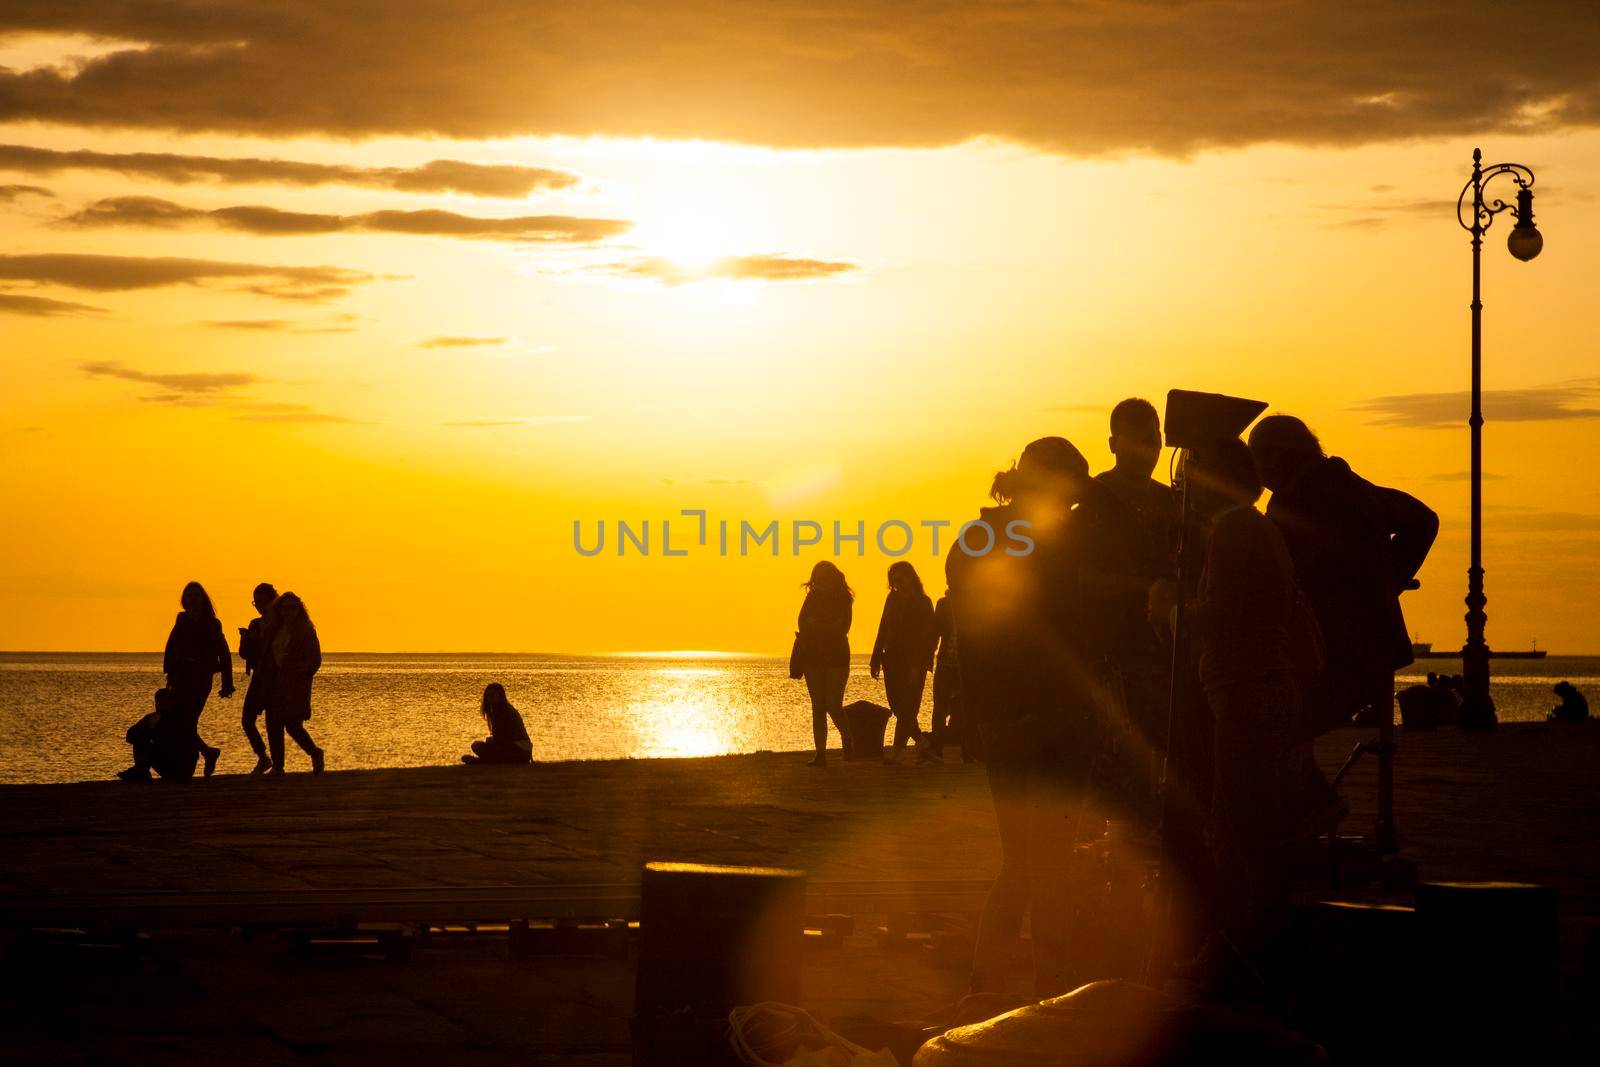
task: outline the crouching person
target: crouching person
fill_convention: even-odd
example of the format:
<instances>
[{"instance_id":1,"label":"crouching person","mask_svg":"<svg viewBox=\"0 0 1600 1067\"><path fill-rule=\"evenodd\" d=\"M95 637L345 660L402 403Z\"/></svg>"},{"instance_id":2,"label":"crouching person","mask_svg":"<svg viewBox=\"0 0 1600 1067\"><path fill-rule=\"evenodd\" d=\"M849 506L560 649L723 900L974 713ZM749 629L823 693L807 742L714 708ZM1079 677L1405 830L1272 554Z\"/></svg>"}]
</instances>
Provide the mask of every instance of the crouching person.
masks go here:
<instances>
[{"instance_id":1,"label":"crouching person","mask_svg":"<svg viewBox=\"0 0 1600 1067\"><path fill-rule=\"evenodd\" d=\"M150 781L152 769L164 779L187 779L192 777L198 760L199 751L191 730L187 728L178 712L178 701L175 693L167 688L161 688L154 693L154 709L127 730L126 739L132 747L133 765L118 773L117 777L125 781Z\"/></svg>"},{"instance_id":2,"label":"crouching person","mask_svg":"<svg viewBox=\"0 0 1600 1067\"><path fill-rule=\"evenodd\" d=\"M520 713L509 701L502 684L490 683L484 690L480 711L491 732L485 740L471 742L472 753L461 757L463 764L529 764L532 760L531 742Z\"/></svg>"}]
</instances>

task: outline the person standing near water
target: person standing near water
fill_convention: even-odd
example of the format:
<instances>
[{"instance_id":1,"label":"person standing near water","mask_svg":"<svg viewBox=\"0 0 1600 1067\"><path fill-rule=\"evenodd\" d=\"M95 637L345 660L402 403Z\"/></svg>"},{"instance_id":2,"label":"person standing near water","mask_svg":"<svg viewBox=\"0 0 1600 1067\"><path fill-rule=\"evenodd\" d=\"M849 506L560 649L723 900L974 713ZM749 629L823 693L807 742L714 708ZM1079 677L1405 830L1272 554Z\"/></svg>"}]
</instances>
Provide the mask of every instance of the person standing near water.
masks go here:
<instances>
[{"instance_id":1,"label":"person standing near water","mask_svg":"<svg viewBox=\"0 0 1600 1067\"><path fill-rule=\"evenodd\" d=\"M800 610L794 650L791 657L791 676L804 679L810 697L815 754L811 766L826 766L827 723L831 717L839 731L846 756L851 752L849 732L842 715L843 696L850 663L848 636L853 610L853 593L839 567L824 559L815 565L805 586L807 593Z\"/></svg>"},{"instance_id":2,"label":"person standing near water","mask_svg":"<svg viewBox=\"0 0 1600 1067\"><path fill-rule=\"evenodd\" d=\"M265 629L269 655L273 662L273 676L266 711L272 769L266 773L275 776L284 774L284 734L288 734L310 758L314 775L324 771L324 752L313 741L303 724L311 718L311 693L313 678L321 664L320 644L317 633L300 598L292 592L284 592L272 603Z\"/></svg>"},{"instance_id":3,"label":"person standing near water","mask_svg":"<svg viewBox=\"0 0 1600 1067\"><path fill-rule=\"evenodd\" d=\"M223 677L218 696L227 700L234 692L231 654L210 598L199 582L191 581L184 588L180 597L183 610L178 614L166 644L163 660L163 671L175 699L175 714L180 721L186 723L196 749L204 759L203 774L209 778L214 772L221 749L206 744L198 733L198 724L218 673Z\"/></svg>"},{"instance_id":4,"label":"person standing near water","mask_svg":"<svg viewBox=\"0 0 1600 1067\"><path fill-rule=\"evenodd\" d=\"M267 616L278 594L272 584L262 582L253 591L252 602L258 614L245 628L240 628L239 653L249 680L241 715L241 726L258 761L250 773L255 776L266 772L273 765L256 722L267 707L267 698L271 690L275 663L269 649L266 630Z\"/></svg>"},{"instance_id":5,"label":"person standing near water","mask_svg":"<svg viewBox=\"0 0 1600 1067\"><path fill-rule=\"evenodd\" d=\"M901 559L888 568L889 593L886 598L872 654L870 668L873 679L883 676L887 700L896 722L892 750L884 754L885 763L893 762L908 740L922 746L922 736L918 720L927 674L931 669L936 640L933 606L913 565Z\"/></svg>"}]
</instances>

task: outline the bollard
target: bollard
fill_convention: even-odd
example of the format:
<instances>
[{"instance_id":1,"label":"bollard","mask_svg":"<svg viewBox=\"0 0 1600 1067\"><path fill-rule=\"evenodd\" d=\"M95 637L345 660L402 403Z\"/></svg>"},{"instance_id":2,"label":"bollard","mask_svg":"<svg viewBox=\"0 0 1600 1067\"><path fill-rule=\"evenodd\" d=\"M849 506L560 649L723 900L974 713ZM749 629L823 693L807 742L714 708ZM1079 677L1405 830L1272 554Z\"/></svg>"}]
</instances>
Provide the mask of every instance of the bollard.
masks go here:
<instances>
[{"instance_id":1,"label":"bollard","mask_svg":"<svg viewBox=\"0 0 1600 1067\"><path fill-rule=\"evenodd\" d=\"M699 1057L726 1053L726 1016L734 1006L769 1001L798 1004L801 993L801 959L805 913L805 873L786 869L654 862L647 864L642 875L639 948L634 1027L634 1063L638 1065L718 1061Z\"/></svg>"}]
</instances>

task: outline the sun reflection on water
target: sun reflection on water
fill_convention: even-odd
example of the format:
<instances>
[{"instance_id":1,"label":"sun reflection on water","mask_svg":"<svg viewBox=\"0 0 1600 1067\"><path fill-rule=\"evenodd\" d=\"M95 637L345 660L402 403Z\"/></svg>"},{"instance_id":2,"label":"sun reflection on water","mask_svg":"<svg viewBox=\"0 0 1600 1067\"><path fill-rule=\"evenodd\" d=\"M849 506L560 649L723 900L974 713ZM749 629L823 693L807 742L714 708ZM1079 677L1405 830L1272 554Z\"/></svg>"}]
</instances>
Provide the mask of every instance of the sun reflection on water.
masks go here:
<instances>
[{"instance_id":1,"label":"sun reflection on water","mask_svg":"<svg viewBox=\"0 0 1600 1067\"><path fill-rule=\"evenodd\" d=\"M705 683L723 672L716 668L692 667L651 669L641 683L646 692L625 707L623 714L641 755L655 757L693 757L725 754L736 750L729 707L708 695Z\"/></svg>"}]
</instances>

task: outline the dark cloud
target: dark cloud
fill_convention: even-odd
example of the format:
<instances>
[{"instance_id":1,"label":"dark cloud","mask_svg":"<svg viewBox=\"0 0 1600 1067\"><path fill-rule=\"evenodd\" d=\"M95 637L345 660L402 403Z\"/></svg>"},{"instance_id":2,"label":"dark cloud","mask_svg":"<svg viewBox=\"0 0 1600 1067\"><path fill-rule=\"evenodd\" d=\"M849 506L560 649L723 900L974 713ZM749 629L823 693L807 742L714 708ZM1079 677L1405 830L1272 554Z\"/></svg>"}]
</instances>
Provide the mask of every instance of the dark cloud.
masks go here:
<instances>
[{"instance_id":1,"label":"dark cloud","mask_svg":"<svg viewBox=\"0 0 1600 1067\"><path fill-rule=\"evenodd\" d=\"M1483 391L1483 411L1486 420L1498 422L1567 420L1600 418L1600 379L1587 379L1539 388ZM1470 393L1452 392L1405 394L1378 397L1353 405L1353 409L1368 414L1374 424L1418 428L1456 428L1464 425L1470 410Z\"/></svg>"},{"instance_id":2,"label":"dark cloud","mask_svg":"<svg viewBox=\"0 0 1600 1067\"><path fill-rule=\"evenodd\" d=\"M87 35L129 46L59 66L0 73L0 118L111 127L213 130L266 135L437 135L472 138L543 134L708 138L782 146L942 145L988 135L1081 154L1145 149L1177 155L1208 146L1257 143L1348 144L1443 135L1489 135L1600 123L1600 24L1590 4L1566 1L1428 0L1114 2L1110 0L916 4L893 0L831 6L768 0L638 4L628 0L591 0L577 17L568 5L510 0L333 5L317 0L180 0L158 4L102 0L11 0L0 12L0 30Z\"/></svg>"},{"instance_id":3,"label":"dark cloud","mask_svg":"<svg viewBox=\"0 0 1600 1067\"><path fill-rule=\"evenodd\" d=\"M349 315L334 316L322 323L312 323L281 319L209 320L199 323L210 328L245 332L279 332L297 334L321 334L354 332L356 327L349 325L357 317Z\"/></svg>"},{"instance_id":4,"label":"dark cloud","mask_svg":"<svg viewBox=\"0 0 1600 1067\"><path fill-rule=\"evenodd\" d=\"M437 336L417 343L418 347L429 348L483 347L504 345L510 342L510 338L499 336Z\"/></svg>"},{"instance_id":5,"label":"dark cloud","mask_svg":"<svg viewBox=\"0 0 1600 1067\"><path fill-rule=\"evenodd\" d=\"M42 174L78 169L98 170L179 184L208 180L231 184L280 184L298 186L341 184L423 193L461 193L480 197L521 198L537 191L555 191L578 184L578 175L558 170L507 164L483 164L454 160L437 160L415 167L366 167L259 158L228 158L160 153L109 153L86 150L63 151L16 145L0 145L0 169ZM37 189L34 185L10 188Z\"/></svg>"},{"instance_id":6,"label":"dark cloud","mask_svg":"<svg viewBox=\"0 0 1600 1067\"><path fill-rule=\"evenodd\" d=\"M80 371L88 376L111 378L155 387L159 391L138 396L139 401L173 407L202 408L219 408L234 412L234 419L267 423L303 423L352 424L359 420L321 411L301 403L256 400L237 391L272 380L247 372L206 372L160 373L142 371L117 361L91 361L78 364Z\"/></svg>"},{"instance_id":7,"label":"dark cloud","mask_svg":"<svg viewBox=\"0 0 1600 1067\"><path fill-rule=\"evenodd\" d=\"M0 313L18 314L39 317L78 317L105 314L105 309L79 303L15 293L0 292Z\"/></svg>"},{"instance_id":8,"label":"dark cloud","mask_svg":"<svg viewBox=\"0 0 1600 1067\"><path fill-rule=\"evenodd\" d=\"M780 282L817 280L851 273L859 268L853 263L789 257L780 255L725 256L702 266L691 266L665 257L646 257L605 267L606 273L653 281L672 286L715 280L748 280Z\"/></svg>"},{"instance_id":9,"label":"dark cloud","mask_svg":"<svg viewBox=\"0 0 1600 1067\"><path fill-rule=\"evenodd\" d=\"M65 224L83 227L139 226L168 228L195 225L207 225L264 236L286 236L354 232L374 232L522 242L594 242L626 232L631 223L619 220L550 215L489 218L470 216L443 210L385 210L346 216L289 211L265 206L234 206L211 210L189 207L159 198L144 196L124 196L98 200L61 220Z\"/></svg>"},{"instance_id":10,"label":"dark cloud","mask_svg":"<svg viewBox=\"0 0 1600 1067\"><path fill-rule=\"evenodd\" d=\"M46 197L50 197L54 195L50 190L42 186L26 184L0 184L0 203L9 203L25 195L34 195Z\"/></svg>"},{"instance_id":11,"label":"dark cloud","mask_svg":"<svg viewBox=\"0 0 1600 1067\"><path fill-rule=\"evenodd\" d=\"M232 281L242 281L241 291L292 301L321 302L346 295L352 285L373 281L375 276L361 271L329 266L283 266L171 257L146 257L85 254L50 253L0 256L0 280L25 281L93 291L122 291Z\"/></svg>"},{"instance_id":12,"label":"dark cloud","mask_svg":"<svg viewBox=\"0 0 1600 1067\"><path fill-rule=\"evenodd\" d=\"M79 369L87 376L107 377L160 387L164 392L143 399L168 401L174 398L198 395L210 395L259 383L264 380L253 373L230 372L151 373L132 368L116 361L92 361L79 363Z\"/></svg>"}]
</instances>

